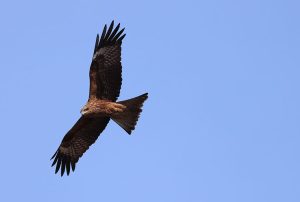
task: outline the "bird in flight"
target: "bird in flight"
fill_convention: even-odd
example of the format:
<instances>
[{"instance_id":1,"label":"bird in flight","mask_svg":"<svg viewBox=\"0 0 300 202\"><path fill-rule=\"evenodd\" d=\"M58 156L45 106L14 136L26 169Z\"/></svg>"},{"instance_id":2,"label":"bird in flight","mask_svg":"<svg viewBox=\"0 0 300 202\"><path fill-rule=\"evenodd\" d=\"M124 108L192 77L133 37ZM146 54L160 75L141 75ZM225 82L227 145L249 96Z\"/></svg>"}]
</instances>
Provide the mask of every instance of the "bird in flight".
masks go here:
<instances>
[{"instance_id":1,"label":"bird in flight","mask_svg":"<svg viewBox=\"0 0 300 202\"><path fill-rule=\"evenodd\" d=\"M117 123L121 127L129 134L134 130L143 106L144 101L148 98L148 93L143 94L134 98L117 102L120 92L122 80L121 49L122 40L123 40L126 34L123 34L125 28L120 30L120 22L114 29L114 21L112 21L109 27L105 25L101 36L97 35L96 39L95 46L89 73L90 80L89 97L87 103L81 110L81 116L75 124L67 133L64 137L60 145L55 153L52 157L53 161L52 166L56 165L55 173L61 170L61 176L63 176L66 170L68 176L71 168L74 172L76 164L85 151L96 141L98 137L103 131L111 119Z\"/></svg>"}]
</instances>

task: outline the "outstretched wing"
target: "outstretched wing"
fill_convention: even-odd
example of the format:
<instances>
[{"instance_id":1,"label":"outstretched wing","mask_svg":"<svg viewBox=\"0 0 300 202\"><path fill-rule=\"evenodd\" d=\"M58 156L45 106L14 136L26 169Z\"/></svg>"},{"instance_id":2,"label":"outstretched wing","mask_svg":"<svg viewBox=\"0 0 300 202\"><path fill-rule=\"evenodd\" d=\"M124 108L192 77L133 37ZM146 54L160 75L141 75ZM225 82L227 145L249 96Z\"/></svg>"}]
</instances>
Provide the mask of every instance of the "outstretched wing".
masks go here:
<instances>
[{"instance_id":1,"label":"outstretched wing","mask_svg":"<svg viewBox=\"0 0 300 202\"><path fill-rule=\"evenodd\" d=\"M54 159L52 166L56 164L56 168L55 173L57 173L61 168L61 175L62 177L66 169L67 174L68 176L70 172L70 167L74 172L75 166L79 159L83 154L96 140L100 134L105 128L109 121L109 118L104 117L98 118L88 118L82 116L71 129L64 137L58 149L52 157L51 160Z\"/></svg>"},{"instance_id":2,"label":"outstretched wing","mask_svg":"<svg viewBox=\"0 0 300 202\"><path fill-rule=\"evenodd\" d=\"M125 28L119 31L120 25L119 23L113 30L114 24L113 20L107 31L107 26L104 27L100 40L99 39L99 35L97 35L93 57L92 62L90 68L90 90L89 99L96 98L105 100L116 101L120 93L122 81L121 50L121 45L122 41L126 34L122 34Z\"/></svg>"}]
</instances>

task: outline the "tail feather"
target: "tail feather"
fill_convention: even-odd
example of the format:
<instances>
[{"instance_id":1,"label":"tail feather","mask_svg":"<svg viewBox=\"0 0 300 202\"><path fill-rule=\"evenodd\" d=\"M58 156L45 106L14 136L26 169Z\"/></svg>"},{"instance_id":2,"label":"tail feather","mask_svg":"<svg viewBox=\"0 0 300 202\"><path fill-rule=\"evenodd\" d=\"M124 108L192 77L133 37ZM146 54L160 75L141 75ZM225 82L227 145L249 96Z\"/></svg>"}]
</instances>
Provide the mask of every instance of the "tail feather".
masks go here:
<instances>
[{"instance_id":1,"label":"tail feather","mask_svg":"<svg viewBox=\"0 0 300 202\"><path fill-rule=\"evenodd\" d=\"M111 118L129 134L135 129L135 126L138 120L139 116L142 111L142 107L144 102L148 97L148 93L145 93L145 94L138 96L134 98L123 101L118 102L118 103L126 106L126 110L121 113L112 117Z\"/></svg>"}]
</instances>

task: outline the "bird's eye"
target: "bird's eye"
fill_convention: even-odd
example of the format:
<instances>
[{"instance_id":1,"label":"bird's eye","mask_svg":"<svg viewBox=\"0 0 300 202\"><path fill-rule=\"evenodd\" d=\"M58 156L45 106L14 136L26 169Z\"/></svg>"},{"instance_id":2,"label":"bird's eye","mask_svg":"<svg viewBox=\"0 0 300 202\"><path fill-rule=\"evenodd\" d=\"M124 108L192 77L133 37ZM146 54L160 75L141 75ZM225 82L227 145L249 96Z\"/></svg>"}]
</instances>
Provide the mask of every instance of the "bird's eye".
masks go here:
<instances>
[{"instance_id":1,"label":"bird's eye","mask_svg":"<svg viewBox=\"0 0 300 202\"><path fill-rule=\"evenodd\" d=\"M90 108L85 108L84 111L88 111L89 109Z\"/></svg>"}]
</instances>

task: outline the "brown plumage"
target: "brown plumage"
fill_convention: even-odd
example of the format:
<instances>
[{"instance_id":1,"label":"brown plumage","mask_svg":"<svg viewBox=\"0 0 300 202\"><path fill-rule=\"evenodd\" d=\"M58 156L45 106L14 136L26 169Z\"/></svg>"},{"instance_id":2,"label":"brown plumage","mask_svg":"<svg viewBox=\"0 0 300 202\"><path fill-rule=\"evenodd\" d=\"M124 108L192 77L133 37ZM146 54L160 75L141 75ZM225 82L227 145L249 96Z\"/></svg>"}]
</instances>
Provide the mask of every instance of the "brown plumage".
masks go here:
<instances>
[{"instance_id":1,"label":"brown plumage","mask_svg":"<svg viewBox=\"0 0 300 202\"><path fill-rule=\"evenodd\" d=\"M87 103L81 110L82 115L80 118L64 137L58 149L52 157L53 161L52 166L56 165L55 174L61 169L61 177L66 172L69 176L70 169L75 170L75 166L79 159L88 148L94 143L105 128L111 118L129 134L134 130L140 114L142 110L143 103L147 99L148 95L147 93L128 100L117 102L116 101L120 93L122 81L121 50L122 41L126 34L123 34L124 28L119 31L120 25L119 23L114 29L114 22L113 20L108 29L105 24L100 40L97 34L95 47L89 74L90 76L90 83L89 98Z\"/></svg>"}]
</instances>

